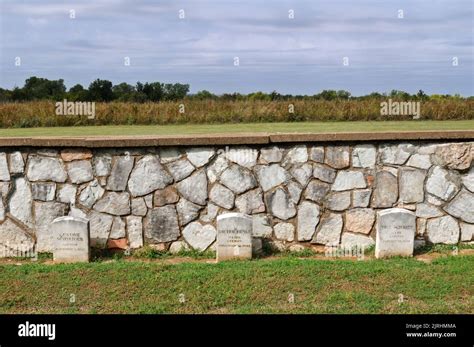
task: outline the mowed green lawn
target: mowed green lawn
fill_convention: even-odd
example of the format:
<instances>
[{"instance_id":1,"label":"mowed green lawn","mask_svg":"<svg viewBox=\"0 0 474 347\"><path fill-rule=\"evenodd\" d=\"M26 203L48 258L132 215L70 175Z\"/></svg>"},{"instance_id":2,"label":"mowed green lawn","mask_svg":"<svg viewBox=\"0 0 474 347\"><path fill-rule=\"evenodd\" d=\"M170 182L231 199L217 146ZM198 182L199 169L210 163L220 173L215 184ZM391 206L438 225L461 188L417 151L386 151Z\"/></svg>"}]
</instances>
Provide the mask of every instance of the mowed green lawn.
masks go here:
<instances>
[{"instance_id":1,"label":"mowed green lawn","mask_svg":"<svg viewBox=\"0 0 474 347\"><path fill-rule=\"evenodd\" d=\"M84 264L69 264L57 265L26 263L22 265L0 264L0 313L474 313L474 256L470 255L440 257L428 264L415 259L365 260L332 260L290 257L219 263L210 263L205 260L175 264L158 261L153 262L117 260Z\"/></svg>"},{"instance_id":2,"label":"mowed green lawn","mask_svg":"<svg viewBox=\"0 0 474 347\"><path fill-rule=\"evenodd\" d=\"M166 125L162 126L156 125L107 126L89 126L67 127L18 128L0 129L0 137L63 136L106 136L121 135L125 136L142 135L162 135L232 133L259 132L353 132L400 131L421 131L434 130L438 131L449 130L474 130L474 120L459 120L457 121L369 121L347 122L304 122L282 123L248 123L226 124L200 124Z\"/></svg>"}]
</instances>

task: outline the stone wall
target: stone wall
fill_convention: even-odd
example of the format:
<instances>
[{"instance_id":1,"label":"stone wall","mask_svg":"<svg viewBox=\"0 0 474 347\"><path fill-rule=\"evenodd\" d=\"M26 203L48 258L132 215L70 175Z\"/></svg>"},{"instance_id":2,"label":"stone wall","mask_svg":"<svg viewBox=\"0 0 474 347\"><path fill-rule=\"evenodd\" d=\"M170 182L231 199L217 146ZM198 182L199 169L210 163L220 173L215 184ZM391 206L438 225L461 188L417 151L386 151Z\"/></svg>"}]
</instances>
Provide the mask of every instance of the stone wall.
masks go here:
<instances>
[{"instance_id":1,"label":"stone wall","mask_svg":"<svg viewBox=\"0 0 474 347\"><path fill-rule=\"evenodd\" d=\"M253 216L254 247L257 251L265 243L274 248L296 250L313 245L373 245L375 238L375 223L378 210L394 207L402 207L416 212L418 245L424 242L452 244L471 241L474 233L474 142L412 142L391 142L248 145L207 147L195 146L120 148L46 148L24 147L0 149L0 244L17 245L35 245L39 252L50 252L52 247L49 223L57 217L67 215L81 216L90 219L91 246L103 248L139 248L146 244L175 252L184 247L203 251L214 247L216 236L216 215L231 211L242 212Z\"/></svg>"}]
</instances>

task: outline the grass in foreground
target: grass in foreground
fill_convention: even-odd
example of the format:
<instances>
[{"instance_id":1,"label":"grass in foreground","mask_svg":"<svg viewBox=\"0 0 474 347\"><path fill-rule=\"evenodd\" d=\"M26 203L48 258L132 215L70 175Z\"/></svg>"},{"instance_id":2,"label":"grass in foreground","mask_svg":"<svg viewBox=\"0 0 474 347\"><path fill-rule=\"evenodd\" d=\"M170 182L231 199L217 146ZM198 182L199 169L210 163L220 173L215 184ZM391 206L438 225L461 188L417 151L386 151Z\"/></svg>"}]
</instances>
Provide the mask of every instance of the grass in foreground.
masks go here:
<instances>
[{"instance_id":1,"label":"grass in foreground","mask_svg":"<svg viewBox=\"0 0 474 347\"><path fill-rule=\"evenodd\" d=\"M303 259L292 257L284 257L267 260L239 261L211 264L204 261L173 264L157 261L148 262L118 260L85 264L50 265L38 263L27 263L19 266L11 265L0 265L0 313L7 313L474 313L474 256L443 256L428 264L412 259L368 260L364 261ZM294 295L294 304L288 301L290 294Z\"/></svg>"},{"instance_id":2,"label":"grass in foreground","mask_svg":"<svg viewBox=\"0 0 474 347\"><path fill-rule=\"evenodd\" d=\"M307 133L334 132L366 132L389 131L421 131L432 130L436 131L453 130L474 130L474 120L461 120L459 121L391 121L329 122L301 122L279 123L256 123L222 124L197 124L175 125L161 125L99 126L53 127L0 129L0 137L66 136L116 136L159 135L178 135L201 134L260 132L303 132Z\"/></svg>"}]
</instances>

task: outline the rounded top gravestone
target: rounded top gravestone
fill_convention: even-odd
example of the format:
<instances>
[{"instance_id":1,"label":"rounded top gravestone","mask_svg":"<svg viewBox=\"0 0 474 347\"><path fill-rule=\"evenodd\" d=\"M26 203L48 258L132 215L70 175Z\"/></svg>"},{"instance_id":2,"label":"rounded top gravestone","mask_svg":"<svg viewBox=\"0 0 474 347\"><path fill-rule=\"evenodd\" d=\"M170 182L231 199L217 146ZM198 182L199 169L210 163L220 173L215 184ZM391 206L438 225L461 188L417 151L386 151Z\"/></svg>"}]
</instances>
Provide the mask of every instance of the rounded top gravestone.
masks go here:
<instances>
[{"instance_id":1,"label":"rounded top gravestone","mask_svg":"<svg viewBox=\"0 0 474 347\"><path fill-rule=\"evenodd\" d=\"M252 259L252 230L253 224L252 219L250 216L240 213L227 213L217 217L217 261L232 259Z\"/></svg>"},{"instance_id":2,"label":"rounded top gravestone","mask_svg":"<svg viewBox=\"0 0 474 347\"><path fill-rule=\"evenodd\" d=\"M53 260L57 262L88 262L90 257L89 234L89 220L84 218L72 216L63 216L55 219L51 224L51 230L53 237Z\"/></svg>"},{"instance_id":3,"label":"rounded top gravestone","mask_svg":"<svg viewBox=\"0 0 474 347\"><path fill-rule=\"evenodd\" d=\"M416 230L416 217L414 212L400 208L392 208L377 212L377 231L376 238L375 257L380 258L394 256L412 256L414 248L414 241Z\"/></svg>"}]
</instances>

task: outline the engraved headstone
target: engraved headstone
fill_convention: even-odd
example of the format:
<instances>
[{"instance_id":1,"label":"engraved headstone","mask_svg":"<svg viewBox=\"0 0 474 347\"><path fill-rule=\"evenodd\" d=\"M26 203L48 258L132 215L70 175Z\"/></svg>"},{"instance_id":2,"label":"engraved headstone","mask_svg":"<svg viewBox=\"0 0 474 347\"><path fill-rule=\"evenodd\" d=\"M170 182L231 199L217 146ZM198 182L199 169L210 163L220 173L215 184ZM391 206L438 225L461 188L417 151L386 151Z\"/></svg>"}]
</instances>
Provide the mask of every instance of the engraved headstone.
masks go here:
<instances>
[{"instance_id":1,"label":"engraved headstone","mask_svg":"<svg viewBox=\"0 0 474 347\"><path fill-rule=\"evenodd\" d=\"M405 209L397 208L392 208L378 212L376 241L375 254L376 258L381 258L393 256L412 256L414 248L414 241L416 230L416 218L413 212Z\"/></svg>"},{"instance_id":2,"label":"engraved headstone","mask_svg":"<svg viewBox=\"0 0 474 347\"><path fill-rule=\"evenodd\" d=\"M88 219L70 216L58 217L51 223L51 227L53 238L53 260L59 262L88 262L90 257L89 234L89 223Z\"/></svg>"},{"instance_id":3,"label":"engraved headstone","mask_svg":"<svg viewBox=\"0 0 474 347\"><path fill-rule=\"evenodd\" d=\"M227 213L217 217L217 261L221 261L231 259L252 259L252 229L253 225L252 218L247 215L239 213Z\"/></svg>"}]
</instances>

